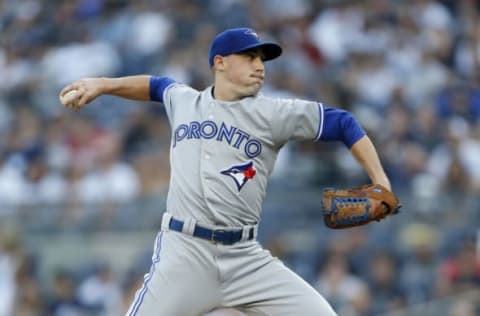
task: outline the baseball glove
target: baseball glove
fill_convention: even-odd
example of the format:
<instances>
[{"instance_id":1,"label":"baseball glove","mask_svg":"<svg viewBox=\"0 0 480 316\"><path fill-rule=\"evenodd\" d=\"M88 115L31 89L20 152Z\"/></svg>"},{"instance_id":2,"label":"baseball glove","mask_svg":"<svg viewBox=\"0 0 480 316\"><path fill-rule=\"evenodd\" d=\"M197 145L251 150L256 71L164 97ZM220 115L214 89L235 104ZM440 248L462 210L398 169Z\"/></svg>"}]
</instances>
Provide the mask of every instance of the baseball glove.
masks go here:
<instances>
[{"instance_id":1,"label":"baseball glove","mask_svg":"<svg viewBox=\"0 0 480 316\"><path fill-rule=\"evenodd\" d=\"M364 225L371 221L379 221L389 215L398 213L401 206L396 196L390 191L381 185L377 184L371 184L358 187L341 190L330 188L325 189L323 193L322 206L324 221L329 228L338 229Z\"/></svg>"}]
</instances>

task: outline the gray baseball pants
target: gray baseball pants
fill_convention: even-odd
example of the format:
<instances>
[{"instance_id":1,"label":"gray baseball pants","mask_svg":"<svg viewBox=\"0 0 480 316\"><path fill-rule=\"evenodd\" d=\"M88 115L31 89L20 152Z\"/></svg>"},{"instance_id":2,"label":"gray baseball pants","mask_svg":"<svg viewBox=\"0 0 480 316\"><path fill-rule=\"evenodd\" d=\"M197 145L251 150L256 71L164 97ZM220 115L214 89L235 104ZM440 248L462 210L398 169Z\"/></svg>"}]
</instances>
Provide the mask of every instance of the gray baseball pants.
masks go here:
<instances>
[{"instance_id":1,"label":"gray baseball pants","mask_svg":"<svg viewBox=\"0 0 480 316\"><path fill-rule=\"evenodd\" d=\"M326 300L312 287L284 265L279 259L275 258L256 241L244 241L231 245L222 245L174 231L169 231L165 224L157 236L154 247L150 272L146 274L143 286L137 292L134 300L126 316L201 316L218 307L233 307L248 315L337 316Z\"/></svg>"}]
</instances>

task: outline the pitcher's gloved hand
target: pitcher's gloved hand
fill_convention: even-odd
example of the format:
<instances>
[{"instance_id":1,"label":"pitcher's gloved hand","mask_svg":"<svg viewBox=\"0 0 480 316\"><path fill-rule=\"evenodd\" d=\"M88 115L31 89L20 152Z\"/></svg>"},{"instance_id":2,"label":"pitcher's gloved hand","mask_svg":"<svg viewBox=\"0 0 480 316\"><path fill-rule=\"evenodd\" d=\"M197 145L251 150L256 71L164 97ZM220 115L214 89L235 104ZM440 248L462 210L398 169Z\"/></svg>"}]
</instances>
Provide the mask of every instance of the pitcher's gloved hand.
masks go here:
<instances>
[{"instance_id":1,"label":"pitcher's gloved hand","mask_svg":"<svg viewBox=\"0 0 480 316\"><path fill-rule=\"evenodd\" d=\"M358 187L346 189L341 189L329 188L324 190L323 194L322 205L323 215L325 223L329 228L338 229L364 225L371 221L379 221L389 215L398 213L401 206L397 197L390 191L383 186L378 184L371 184Z\"/></svg>"}]
</instances>

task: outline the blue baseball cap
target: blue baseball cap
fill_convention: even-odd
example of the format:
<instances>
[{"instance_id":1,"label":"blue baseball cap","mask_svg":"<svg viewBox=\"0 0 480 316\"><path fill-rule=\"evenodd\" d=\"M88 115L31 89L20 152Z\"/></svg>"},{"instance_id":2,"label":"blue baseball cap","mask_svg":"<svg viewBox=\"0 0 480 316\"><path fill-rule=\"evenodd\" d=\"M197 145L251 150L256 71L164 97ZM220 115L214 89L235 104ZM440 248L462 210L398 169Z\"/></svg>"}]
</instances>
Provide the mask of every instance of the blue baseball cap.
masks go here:
<instances>
[{"instance_id":1,"label":"blue baseball cap","mask_svg":"<svg viewBox=\"0 0 480 316\"><path fill-rule=\"evenodd\" d=\"M256 32L250 28L231 28L233 29L228 29L218 34L213 40L210 49L209 60L210 66L213 66L213 60L216 55L225 56L232 54L241 52L259 47L262 49L264 56L264 61L271 60L280 56L282 52L282 48L278 44L271 42L265 42L261 41Z\"/></svg>"}]
</instances>

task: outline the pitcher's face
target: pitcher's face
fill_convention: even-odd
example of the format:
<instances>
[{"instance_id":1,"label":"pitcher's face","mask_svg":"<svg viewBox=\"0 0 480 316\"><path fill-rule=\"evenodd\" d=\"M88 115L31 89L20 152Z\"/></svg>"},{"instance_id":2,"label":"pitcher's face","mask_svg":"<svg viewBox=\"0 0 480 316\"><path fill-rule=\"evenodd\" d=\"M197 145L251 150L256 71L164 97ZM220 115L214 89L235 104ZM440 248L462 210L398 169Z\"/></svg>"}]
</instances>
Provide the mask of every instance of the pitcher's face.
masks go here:
<instances>
[{"instance_id":1,"label":"pitcher's face","mask_svg":"<svg viewBox=\"0 0 480 316\"><path fill-rule=\"evenodd\" d=\"M224 78L229 81L233 89L235 89L239 96L243 97L256 95L263 85L265 74L265 70L263 56L261 49L257 49L229 55L223 57L223 64Z\"/></svg>"}]
</instances>

